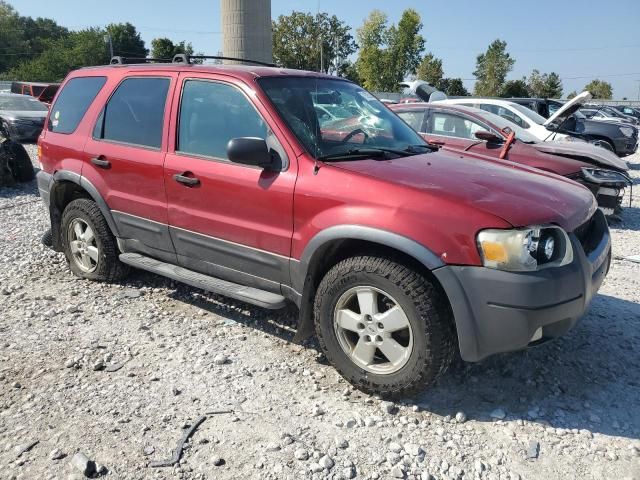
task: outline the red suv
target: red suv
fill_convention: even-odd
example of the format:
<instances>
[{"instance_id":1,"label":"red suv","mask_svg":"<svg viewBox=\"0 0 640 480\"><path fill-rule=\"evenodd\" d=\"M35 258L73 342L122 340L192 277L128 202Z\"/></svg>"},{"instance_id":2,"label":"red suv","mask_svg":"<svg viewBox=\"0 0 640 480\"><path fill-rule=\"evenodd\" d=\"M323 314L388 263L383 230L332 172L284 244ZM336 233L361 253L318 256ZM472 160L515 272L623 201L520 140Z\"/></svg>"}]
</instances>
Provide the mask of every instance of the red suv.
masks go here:
<instances>
[{"instance_id":1,"label":"red suv","mask_svg":"<svg viewBox=\"0 0 640 480\"><path fill-rule=\"evenodd\" d=\"M478 361L491 354L523 348L566 333L584 312L609 269L611 250L608 226L589 190L563 177L515 165L478 161L453 152L437 151L371 94L349 81L316 73L255 66L207 66L187 64L118 65L83 69L69 74L56 98L39 141L42 169L38 174L39 191L50 213L53 249L64 252L74 275L109 282L123 277L132 265L194 286L268 308L278 308L291 301L300 308L297 342L315 332L328 359L345 378L363 390L387 395L402 394L435 381L458 351L466 361Z\"/></svg>"}]
</instances>

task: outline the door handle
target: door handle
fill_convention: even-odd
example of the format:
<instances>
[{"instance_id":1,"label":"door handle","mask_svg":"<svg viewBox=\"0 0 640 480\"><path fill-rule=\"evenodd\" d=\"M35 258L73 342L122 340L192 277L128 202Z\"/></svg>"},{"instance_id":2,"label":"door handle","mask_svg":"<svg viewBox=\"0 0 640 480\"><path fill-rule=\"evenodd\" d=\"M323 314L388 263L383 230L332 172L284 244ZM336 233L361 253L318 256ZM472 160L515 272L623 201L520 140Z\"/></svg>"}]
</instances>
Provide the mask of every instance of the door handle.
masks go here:
<instances>
[{"instance_id":1,"label":"door handle","mask_svg":"<svg viewBox=\"0 0 640 480\"><path fill-rule=\"evenodd\" d=\"M430 140L427 142L434 145L438 145L440 146L445 145L445 141L441 140Z\"/></svg>"},{"instance_id":2,"label":"door handle","mask_svg":"<svg viewBox=\"0 0 640 480\"><path fill-rule=\"evenodd\" d=\"M191 174L191 172L184 172L182 173L173 175L174 180L179 183L181 183L187 186L195 186L200 184L200 180L198 178L186 176L187 174Z\"/></svg>"},{"instance_id":3,"label":"door handle","mask_svg":"<svg viewBox=\"0 0 640 480\"><path fill-rule=\"evenodd\" d=\"M106 169L110 168L111 165L109 161L102 155L90 159L91 163L98 167Z\"/></svg>"}]
</instances>

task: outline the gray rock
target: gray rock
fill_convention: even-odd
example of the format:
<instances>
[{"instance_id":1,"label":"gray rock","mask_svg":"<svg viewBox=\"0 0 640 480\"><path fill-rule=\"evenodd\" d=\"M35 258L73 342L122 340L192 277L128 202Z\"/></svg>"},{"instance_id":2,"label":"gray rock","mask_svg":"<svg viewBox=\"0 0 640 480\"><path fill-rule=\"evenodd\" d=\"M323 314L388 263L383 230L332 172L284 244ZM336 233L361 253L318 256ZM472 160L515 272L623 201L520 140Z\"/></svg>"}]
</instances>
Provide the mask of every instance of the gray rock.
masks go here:
<instances>
[{"instance_id":1,"label":"gray rock","mask_svg":"<svg viewBox=\"0 0 640 480\"><path fill-rule=\"evenodd\" d=\"M214 360L213 360L216 365L224 365L228 363L229 361L228 357L226 355L222 354L219 354L214 357Z\"/></svg>"},{"instance_id":2,"label":"gray rock","mask_svg":"<svg viewBox=\"0 0 640 480\"><path fill-rule=\"evenodd\" d=\"M318 463L325 469L329 470L334 466L334 462L329 456L325 455L319 459Z\"/></svg>"},{"instance_id":3,"label":"gray rock","mask_svg":"<svg viewBox=\"0 0 640 480\"><path fill-rule=\"evenodd\" d=\"M309 457L308 453L305 449L301 448L298 448L294 453L294 457L298 460L302 461L306 461Z\"/></svg>"},{"instance_id":4,"label":"gray rock","mask_svg":"<svg viewBox=\"0 0 640 480\"><path fill-rule=\"evenodd\" d=\"M389 442L388 448L391 452L398 453L400 453L402 450L403 449L401 445L395 442L391 442L390 444Z\"/></svg>"},{"instance_id":5,"label":"gray rock","mask_svg":"<svg viewBox=\"0 0 640 480\"><path fill-rule=\"evenodd\" d=\"M146 445L143 449L143 454L146 456L152 455L155 451L155 449L154 447L150 445Z\"/></svg>"},{"instance_id":6,"label":"gray rock","mask_svg":"<svg viewBox=\"0 0 640 480\"><path fill-rule=\"evenodd\" d=\"M349 428L353 428L357 425L357 421L353 418L348 418L344 424L344 427Z\"/></svg>"},{"instance_id":7,"label":"gray rock","mask_svg":"<svg viewBox=\"0 0 640 480\"><path fill-rule=\"evenodd\" d=\"M411 443L404 444L404 448L405 452L412 456L416 457L417 456L422 452L422 448L419 445Z\"/></svg>"},{"instance_id":8,"label":"gray rock","mask_svg":"<svg viewBox=\"0 0 640 480\"><path fill-rule=\"evenodd\" d=\"M529 442L527 449L527 456L528 458L533 459L538 458L540 445L538 441L533 440Z\"/></svg>"},{"instance_id":9,"label":"gray rock","mask_svg":"<svg viewBox=\"0 0 640 480\"><path fill-rule=\"evenodd\" d=\"M50 452L49 457L52 460L59 460L65 457L67 455L59 449L56 448Z\"/></svg>"},{"instance_id":10,"label":"gray rock","mask_svg":"<svg viewBox=\"0 0 640 480\"><path fill-rule=\"evenodd\" d=\"M92 365L92 369L95 371L100 371L104 369L105 367L105 362L104 364L103 360L98 360Z\"/></svg>"},{"instance_id":11,"label":"gray rock","mask_svg":"<svg viewBox=\"0 0 640 480\"><path fill-rule=\"evenodd\" d=\"M88 458L84 453L78 452L71 458L70 465L75 469L87 477L91 477L97 473L96 463Z\"/></svg>"},{"instance_id":12,"label":"gray rock","mask_svg":"<svg viewBox=\"0 0 640 480\"><path fill-rule=\"evenodd\" d=\"M457 412L455 418L458 423L462 423L466 422L467 418L466 414L464 412L460 411L461 412Z\"/></svg>"},{"instance_id":13,"label":"gray rock","mask_svg":"<svg viewBox=\"0 0 640 480\"><path fill-rule=\"evenodd\" d=\"M396 412L398 410L397 409L396 405L392 402L388 401L385 401L380 404L382 411L388 414L392 414Z\"/></svg>"},{"instance_id":14,"label":"gray rock","mask_svg":"<svg viewBox=\"0 0 640 480\"><path fill-rule=\"evenodd\" d=\"M354 466L347 466L349 467L345 467L342 471L342 477L346 479L351 479L355 478L357 474L356 469Z\"/></svg>"},{"instance_id":15,"label":"gray rock","mask_svg":"<svg viewBox=\"0 0 640 480\"><path fill-rule=\"evenodd\" d=\"M401 479L405 478L405 473L401 466L400 465L396 465L391 469L390 473L393 478L397 478Z\"/></svg>"},{"instance_id":16,"label":"gray rock","mask_svg":"<svg viewBox=\"0 0 640 480\"><path fill-rule=\"evenodd\" d=\"M336 437L334 438L335 444L338 448L344 449L348 448L349 444L347 440L343 438L339 437Z\"/></svg>"},{"instance_id":17,"label":"gray rock","mask_svg":"<svg viewBox=\"0 0 640 480\"><path fill-rule=\"evenodd\" d=\"M221 466L225 464L225 461L221 457L214 455L211 460L211 463L215 466Z\"/></svg>"},{"instance_id":18,"label":"gray rock","mask_svg":"<svg viewBox=\"0 0 640 480\"><path fill-rule=\"evenodd\" d=\"M309 467L312 472L317 473L321 472L325 469L318 463L315 463L315 462L311 464L310 463Z\"/></svg>"}]
</instances>

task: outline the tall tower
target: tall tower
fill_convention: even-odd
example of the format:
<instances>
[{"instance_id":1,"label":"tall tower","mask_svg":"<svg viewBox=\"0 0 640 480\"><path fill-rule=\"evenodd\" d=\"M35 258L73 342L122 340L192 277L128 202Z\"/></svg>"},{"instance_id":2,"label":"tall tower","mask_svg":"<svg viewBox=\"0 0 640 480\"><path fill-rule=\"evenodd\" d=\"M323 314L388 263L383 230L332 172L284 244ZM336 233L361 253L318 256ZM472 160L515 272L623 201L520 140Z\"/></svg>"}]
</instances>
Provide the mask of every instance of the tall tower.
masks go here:
<instances>
[{"instance_id":1,"label":"tall tower","mask_svg":"<svg viewBox=\"0 0 640 480\"><path fill-rule=\"evenodd\" d=\"M223 52L224 56L268 62L272 62L272 34L271 11L271 0L221 0L221 16L223 36Z\"/></svg>"}]
</instances>

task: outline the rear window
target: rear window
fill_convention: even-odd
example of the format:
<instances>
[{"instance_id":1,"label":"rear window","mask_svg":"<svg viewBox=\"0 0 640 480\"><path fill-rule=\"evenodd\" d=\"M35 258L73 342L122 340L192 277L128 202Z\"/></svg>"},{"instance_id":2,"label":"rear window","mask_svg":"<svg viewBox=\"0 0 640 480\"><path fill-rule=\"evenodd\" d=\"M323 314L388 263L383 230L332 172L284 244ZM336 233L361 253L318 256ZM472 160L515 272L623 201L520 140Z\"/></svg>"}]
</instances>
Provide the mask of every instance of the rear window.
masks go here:
<instances>
[{"instance_id":1,"label":"rear window","mask_svg":"<svg viewBox=\"0 0 640 480\"><path fill-rule=\"evenodd\" d=\"M99 92L106 82L106 77L78 77L70 80L63 89L52 107L48 122L48 130L55 133L69 134L74 132L91 104Z\"/></svg>"},{"instance_id":2,"label":"rear window","mask_svg":"<svg viewBox=\"0 0 640 480\"><path fill-rule=\"evenodd\" d=\"M170 78L146 78L139 77L125 79L117 89L107 103L94 129L94 138L154 148L161 148L164 113L168 89L170 84Z\"/></svg>"}]
</instances>

